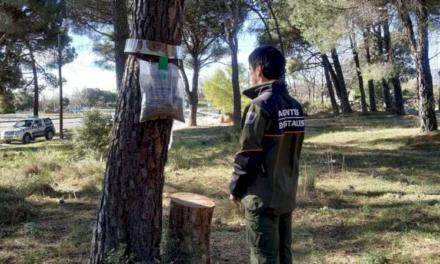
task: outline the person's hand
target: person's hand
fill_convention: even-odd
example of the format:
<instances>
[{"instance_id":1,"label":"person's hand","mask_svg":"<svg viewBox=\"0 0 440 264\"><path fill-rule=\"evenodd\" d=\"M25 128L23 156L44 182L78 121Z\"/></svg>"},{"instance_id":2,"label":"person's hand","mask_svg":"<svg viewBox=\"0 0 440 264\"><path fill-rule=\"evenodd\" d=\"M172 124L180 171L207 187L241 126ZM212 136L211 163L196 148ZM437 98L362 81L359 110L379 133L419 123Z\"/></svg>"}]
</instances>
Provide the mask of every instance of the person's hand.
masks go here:
<instances>
[{"instance_id":1,"label":"person's hand","mask_svg":"<svg viewBox=\"0 0 440 264\"><path fill-rule=\"evenodd\" d=\"M229 198L231 202L236 203L234 204L239 205L241 200L241 199L234 196L235 195L230 194L230 198Z\"/></svg>"}]
</instances>

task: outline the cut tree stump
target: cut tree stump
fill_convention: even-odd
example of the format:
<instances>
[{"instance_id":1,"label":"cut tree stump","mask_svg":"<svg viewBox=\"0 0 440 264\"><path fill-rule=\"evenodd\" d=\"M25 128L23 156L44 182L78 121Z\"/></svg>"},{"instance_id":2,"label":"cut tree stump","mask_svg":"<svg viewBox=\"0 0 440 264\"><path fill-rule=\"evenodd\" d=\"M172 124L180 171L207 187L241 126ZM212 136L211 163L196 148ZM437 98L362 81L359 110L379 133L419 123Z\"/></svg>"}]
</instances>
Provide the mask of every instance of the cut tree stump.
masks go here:
<instances>
[{"instance_id":1,"label":"cut tree stump","mask_svg":"<svg viewBox=\"0 0 440 264\"><path fill-rule=\"evenodd\" d=\"M171 196L170 208L169 225L166 248L167 253L165 257L169 263L176 263L207 264L211 263L210 254L210 227L215 204L212 200L207 197L201 195L190 193L177 193Z\"/></svg>"}]
</instances>

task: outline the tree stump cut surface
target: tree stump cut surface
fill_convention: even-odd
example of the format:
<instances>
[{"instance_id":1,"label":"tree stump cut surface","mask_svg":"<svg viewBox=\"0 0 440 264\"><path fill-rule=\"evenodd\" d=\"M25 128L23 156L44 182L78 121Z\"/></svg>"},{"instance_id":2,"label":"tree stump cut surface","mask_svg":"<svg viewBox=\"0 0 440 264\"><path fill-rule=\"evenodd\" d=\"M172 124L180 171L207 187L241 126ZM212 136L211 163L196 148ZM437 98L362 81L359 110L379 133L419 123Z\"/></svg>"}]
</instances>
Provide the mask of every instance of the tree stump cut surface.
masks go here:
<instances>
[{"instance_id":1,"label":"tree stump cut surface","mask_svg":"<svg viewBox=\"0 0 440 264\"><path fill-rule=\"evenodd\" d=\"M171 196L169 225L168 242L167 248L169 257L175 263L192 263L196 264L200 263L207 264L211 263L210 254L210 227L215 204L212 200L207 197L201 195L190 193L177 193Z\"/></svg>"}]
</instances>

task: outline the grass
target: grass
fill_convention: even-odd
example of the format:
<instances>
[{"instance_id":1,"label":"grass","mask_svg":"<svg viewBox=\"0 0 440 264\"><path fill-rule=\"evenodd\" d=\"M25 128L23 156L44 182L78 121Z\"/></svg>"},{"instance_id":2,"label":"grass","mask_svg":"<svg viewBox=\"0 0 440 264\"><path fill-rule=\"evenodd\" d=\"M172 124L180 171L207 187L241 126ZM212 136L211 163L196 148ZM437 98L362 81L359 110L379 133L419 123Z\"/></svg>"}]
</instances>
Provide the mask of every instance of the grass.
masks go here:
<instances>
[{"instance_id":1,"label":"grass","mask_svg":"<svg viewBox=\"0 0 440 264\"><path fill-rule=\"evenodd\" d=\"M410 117L392 117L383 115L331 118L310 117L307 122L308 128L302 159L302 176L297 208L294 214L294 241L293 246L296 263L440 263L440 162L440 134L420 135L415 120ZM16 145L12 148L0 150L0 263L83 263L87 260L91 231L91 224L95 216L96 203L104 171L105 161L75 157L71 141L54 141L49 143L40 141L27 146ZM213 259L219 263L248 263L247 251L241 210L228 201L228 183L230 179L233 155L237 149L237 135L230 127L215 127L182 130L174 133L174 140L166 169L166 183L164 191L164 221L167 221L169 196L176 192L194 192L208 196L216 202L211 237Z\"/></svg>"}]
</instances>

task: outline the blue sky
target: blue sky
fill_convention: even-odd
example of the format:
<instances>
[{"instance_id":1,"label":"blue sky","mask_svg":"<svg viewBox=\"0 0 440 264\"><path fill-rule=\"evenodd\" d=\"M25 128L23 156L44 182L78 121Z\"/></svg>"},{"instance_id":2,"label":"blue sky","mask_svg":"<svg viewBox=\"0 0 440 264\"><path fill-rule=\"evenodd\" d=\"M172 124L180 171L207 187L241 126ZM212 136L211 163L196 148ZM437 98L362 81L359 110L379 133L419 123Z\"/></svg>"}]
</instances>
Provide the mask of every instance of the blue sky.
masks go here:
<instances>
[{"instance_id":1,"label":"blue sky","mask_svg":"<svg viewBox=\"0 0 440 264\"><path fill-rule=\"evenodd\" d=\"M66 81L64 88L66 96L70 96L76 91L86 88L97 88L105 90L116 91L115 78L115 71L105 70L96 66L94 62L98 56L92 52L92 40L85 36L73 35L73 44L78 54L78 56L75 61L63 67L63 75ZM256 39L255 34L251 34L244 32L239 35L239 62L243 64L247 67L247 59L248 55L256 46ZM215 63L206 68L201 71L200 82L212 75L215 69L225 68L225 64L229 64L230 59L226 57L219 63ZM440 52L440 39L437 34L431 37L431 46L430 55L432 56ZM435 70L440 70L440 56L438 56L430 61L433 71L433 76L436 83L440 83L438 74ZM44 93L47 97L57 96L58 88L53 89L47 89ZM192 74L190 68L186 71L190 79Z\"/></svg>"},{"instance_id":2,"label":"blue sky","mask_svg":"<svg viewBox=\"0 0 440 264\"><path fill-rule=\"evenodd\" d=\"M63 76L67 81L64 86L65 95L69 96L76 91L86 88L97 88L105 90L116 91L115 76L114 71L102 69L96 66L94 62L98 57L92 50L93 41L86 36L72 35L73 39L73 45L75 48L78 55L75 61L63 67ZM247 65L247 60L248 54L256 47L256 36L246 33L242 33L239 37L239 54L238 58L240 63ZM215 63L206 68L202 69L200 77L200 81L208 77L213 73L215 69L225 68L225 63L229 63L229 58L225 58L219 63ZM46 92L47 97L56 96L57 88L55 89L48 89ZM188 68L187 73L190 79L192 74Z\"/></svg>"}]
</instances>

